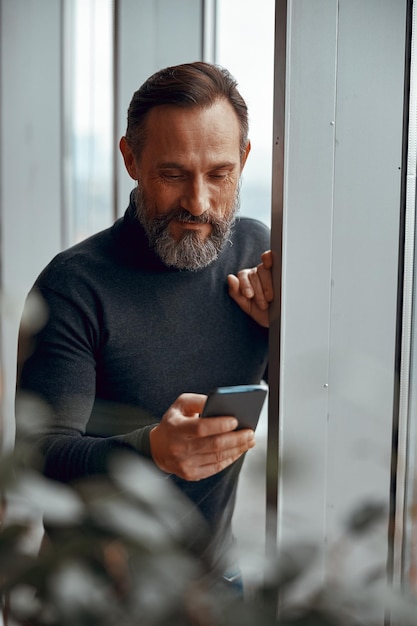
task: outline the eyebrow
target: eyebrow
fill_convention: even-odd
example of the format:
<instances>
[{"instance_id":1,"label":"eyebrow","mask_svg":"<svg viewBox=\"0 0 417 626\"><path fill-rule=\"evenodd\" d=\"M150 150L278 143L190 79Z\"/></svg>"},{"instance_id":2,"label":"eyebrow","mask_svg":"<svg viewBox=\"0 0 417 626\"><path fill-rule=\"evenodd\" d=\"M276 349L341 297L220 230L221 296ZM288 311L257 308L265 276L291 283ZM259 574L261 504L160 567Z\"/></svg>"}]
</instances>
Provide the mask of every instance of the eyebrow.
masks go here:
<instances>
[{"instance_id":1,"label":"eyebrow","mask_svg":"<svg viewBox=\"0 0 417 626\"><path fill-rule=\"evenodd\" d=\"M161 169L174 169L185 170L188 168L182 164L175 162L163 162L156 165ZM232 161L225 161L227 162L222 162L209 167L208 169L211 170L230 169L235 167L239 164Z\"/></svg>"}]
</instances>

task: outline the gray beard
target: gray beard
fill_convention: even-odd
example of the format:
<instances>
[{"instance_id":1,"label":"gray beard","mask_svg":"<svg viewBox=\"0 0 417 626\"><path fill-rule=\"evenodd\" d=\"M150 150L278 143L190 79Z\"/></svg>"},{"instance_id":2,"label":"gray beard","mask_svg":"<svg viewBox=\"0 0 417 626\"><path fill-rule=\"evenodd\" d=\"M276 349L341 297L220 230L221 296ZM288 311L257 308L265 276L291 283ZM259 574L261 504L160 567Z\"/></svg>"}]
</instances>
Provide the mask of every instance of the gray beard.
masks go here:
<instances>
[{"instance_id":1,"label":"gray beard","mask_svg":"<svg viewBox=\"0 0 417 626\"><path fill-rule=\"evenodd\" d=\"M147 202L142 190L138 185L136 192L136 216L146 232L150 245L165 265L182 270L196 271L209 265L217 258L225 242L229 240L232 227L239 208L239 191L237 189L233 205L230 209L229 216L222 219L216 218L206 213L200 216L194 216L181 208L175 209L165 215L153 217L149 217L154 212ZM179 240L174 239L169 231L169 224L173 219L186 223L209 223L213 227L209 236L203 240L194 230L185 231Z\"/></svg>"}]
</instances>

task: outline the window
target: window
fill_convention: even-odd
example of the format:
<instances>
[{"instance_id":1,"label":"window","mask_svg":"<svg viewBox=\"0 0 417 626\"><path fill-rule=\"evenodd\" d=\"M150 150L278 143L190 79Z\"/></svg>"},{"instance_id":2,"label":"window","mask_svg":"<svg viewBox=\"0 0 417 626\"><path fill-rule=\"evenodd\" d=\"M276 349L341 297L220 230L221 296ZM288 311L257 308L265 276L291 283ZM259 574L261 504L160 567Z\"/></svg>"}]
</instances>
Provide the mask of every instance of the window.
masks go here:
<instances>
[{"instance_id":1,"label":"window","mask_svg":"<svg viewBox=\"0 0 417 626\"><path fill-rule=\"evenodd\" d=\"M272 127L273 117L273 78L274 56L274 18L275 4L274 0L262 0L262 10L250 0L218 0L216 22L217 27L215 61L229 70L238 82L238 88L248 105L249 111L250 135L252 149L244 171L241 198L241 213L261 220L270 225L271 196Z\"/></svg>"},{"instance_id":2,"label":"window","mask_svg":"<svg viewBox=\"0 0 417 626\"><path fill-rule=\"evenodd\" d=\"M113 0L67 0L65 7L65 30L66 44L64 50L65 76L64 80L65 114L65 146L64 185L66 222L64 228L64 246L70 245L110 225L113 217L112 203L113 199L113 146L112 119L113 83L112 78L113 56L112 36L113 22Z\"/></svg>"},{"instance_id":3,"label":"window","mask_svg":"<svg viewBox=\"0 0 417 626\"><path fill-rule=\"evenodd\" d=\"M238 81L238 89L247 103L249 111L249 134L251 142L251 151L242 176L241 199L241 215L252 217L270 226L272 155L274 50L274 24L275 0L263 0L261 11L251 0L217 0L215 62L227 68ZM267 403L265 403L257 430L257 445L245 461L240 480L234 522L234 529L238 540L239 558L247 590L259 583L264 571L265 515L265 468L267 433Z\"/></svg>"}]
</instances>

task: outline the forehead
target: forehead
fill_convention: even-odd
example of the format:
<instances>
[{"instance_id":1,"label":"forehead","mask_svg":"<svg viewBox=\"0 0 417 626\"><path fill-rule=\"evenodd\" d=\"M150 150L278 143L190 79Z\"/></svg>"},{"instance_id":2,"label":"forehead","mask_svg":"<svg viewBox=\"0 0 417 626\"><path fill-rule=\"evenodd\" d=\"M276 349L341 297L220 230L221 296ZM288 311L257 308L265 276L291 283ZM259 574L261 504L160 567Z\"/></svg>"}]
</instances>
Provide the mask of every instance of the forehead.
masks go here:
<instances>
[{"instance_id":1,"label":"forehead","mask_svg":"<svg viewBox=\"0 0 417 626\"><path fill-rule=\"evenodd\" d=\"M238 117L230 103L225 100L218 100L211 107L202 108L197 106L188 108L170 105L155 106L149 113L146 122L145 143L141 157L163 158L177 155L181 157L205 154L220 158L227 156L239 160L240 150L240 130Z\"/></svg>"}]
</instances>

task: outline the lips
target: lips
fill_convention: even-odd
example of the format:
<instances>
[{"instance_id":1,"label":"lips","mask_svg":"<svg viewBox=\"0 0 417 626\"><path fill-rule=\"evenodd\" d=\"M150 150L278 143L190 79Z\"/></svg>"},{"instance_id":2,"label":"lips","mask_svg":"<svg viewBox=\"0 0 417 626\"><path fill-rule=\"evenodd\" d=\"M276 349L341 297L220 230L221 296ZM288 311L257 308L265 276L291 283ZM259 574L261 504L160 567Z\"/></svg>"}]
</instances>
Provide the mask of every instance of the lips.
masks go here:
<instances>
[{"instance_id":1,"label":"lips","mask_svg":"<svg viewBox=\"0 0 417 626\"><path fill-rule=\"evenodd\" d=\"M212 226L206 222L200 222L202 221L194 222L186 221L174 219L170 223L170 231L172 235L176 238L181 237L186 231L198 233L201 236L205 237L209 235L212 230Z\"/></svg>"},{"instance_id":2,"label":"lips","mask_svg":"<svg viewBox=\"0 0 417 626\"><path fill-rule=\"evenodd\" d=\"M178 210L171 216L171 220L174 220L179 223L184 224L196 224L194 225L202 224L206 224L211 222L210 216L207 214L199 215L195 216L183 210Z\"/></svg>"}]
</instances>

